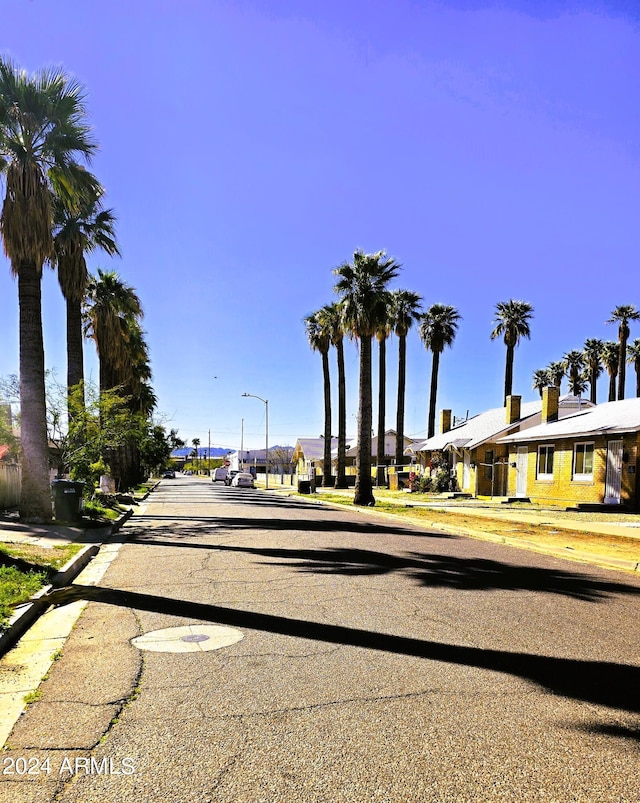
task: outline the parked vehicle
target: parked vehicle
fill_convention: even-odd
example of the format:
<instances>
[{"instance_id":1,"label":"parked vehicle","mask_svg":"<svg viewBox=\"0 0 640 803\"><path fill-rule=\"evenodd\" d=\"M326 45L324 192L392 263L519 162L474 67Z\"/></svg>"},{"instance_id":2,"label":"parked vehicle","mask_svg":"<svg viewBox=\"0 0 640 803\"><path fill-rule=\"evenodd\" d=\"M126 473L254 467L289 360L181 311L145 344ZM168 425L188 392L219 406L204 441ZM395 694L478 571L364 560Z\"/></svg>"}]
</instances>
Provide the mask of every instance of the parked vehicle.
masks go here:
<instances>
[{"instance_id":1,"label":"parked vehicle","mask_svg":"<svg viewBox=\"0 0 640 803\"><path fill-rule=\"evenodd\" d=\"M219 467L212 470L211 474L212 482L225 481L229 473L227 468L223 467Z\"/></svg>"},{"instance_id":2,"label":"parked vehicle","mask_svg":"<svg viewBox=\"0 0 640 803\"><path fill-rule=\"evenodd\" d=\"M237 472L233 478L231 484L234 487L244 487L255 488L254 479L251 473L244 472Z\"/></svg>"},{"instance_id":3,"label":"parked vehicle","mask_svg":"<svg viewBox=\"0 0 640 803\"><path fill-rule=\"evenodd\" d=\"M230 486L235 475L236 475L241 472L238 470L233 469L228 471L227 475L224 480L224 484L228 486Z\"/></svg>"}]
</instances>

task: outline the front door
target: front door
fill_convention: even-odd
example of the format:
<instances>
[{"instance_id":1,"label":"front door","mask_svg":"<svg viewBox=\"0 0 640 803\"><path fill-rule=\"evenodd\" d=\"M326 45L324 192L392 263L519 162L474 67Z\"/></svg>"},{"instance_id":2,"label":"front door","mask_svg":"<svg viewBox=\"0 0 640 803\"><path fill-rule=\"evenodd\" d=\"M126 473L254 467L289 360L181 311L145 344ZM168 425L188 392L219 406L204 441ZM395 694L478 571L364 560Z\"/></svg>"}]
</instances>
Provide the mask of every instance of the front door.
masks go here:
<instances>
[{"instance_id":1,"label":"front door","mask_svg":"<svg viewBox=\"0 0 640 803\"><path fill-rule=\"evenodd\" d=\"M604 504L619 504L621 499L622 462L623 450L623 440L608 441L607 448L607 463Z\"/></svg>"},{"instance_id":2,"label":"front door","mask_svg":"<svg viewBox=\"0 0 640 803\"><path fill-rule=\"evenodd\" d=\"M527 491L527 478L528 456L528 447L522 446L517 448L516 475L516 497L526 497Z\"/></svg>"}]
</instances>

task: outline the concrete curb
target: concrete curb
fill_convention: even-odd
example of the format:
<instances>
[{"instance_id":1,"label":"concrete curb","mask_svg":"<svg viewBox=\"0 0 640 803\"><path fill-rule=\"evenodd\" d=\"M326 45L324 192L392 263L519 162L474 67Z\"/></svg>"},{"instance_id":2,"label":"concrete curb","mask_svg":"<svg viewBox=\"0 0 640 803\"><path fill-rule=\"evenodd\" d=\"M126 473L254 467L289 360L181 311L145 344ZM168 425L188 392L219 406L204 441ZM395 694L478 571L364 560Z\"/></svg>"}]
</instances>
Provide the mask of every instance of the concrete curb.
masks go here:
<instances>
[{"instance_id":1,"label":"concrete curb","mask_svg":"<svg viewBox=\"0 0 640 803\"><path fill-rule=\"evenodd\" d=\"M514 547L561 559L592 565L611 570L628 572L636 574L640 573L640 563L623 559L605 558L593 553L585 552L565 547L547 547L528 540L512 538L466 527L419 521L411 518L371 508L356 506L349 507L345 504L322 499L315 495L300 495L292 493L304 502L311 501L337 509L345 509L364 514L381 516L388 519L410 524L424 529L428 528L457 535ZM571 529L567 527L562 529Z\"/></svg>"},{"instance_id":2,"label":"concrete curb","mask_svg":"<svg viewBox=\"0 0 640 803\"><path fill-rule=\"evenodd\" d=\"M102 546L109 542L134 513L134 508L129 508L121 517L110 526L102 542L85 546L58 571L52 578L50 583L33 595L30 601L17 606L14 615L10 618L8 626L0 635L0 657L10 650L39 617L51 606L47 596L54 590L63 587L72 582L99 552ZM152 491L152 487L144 498Z\"/></svg>"}]
</instances>

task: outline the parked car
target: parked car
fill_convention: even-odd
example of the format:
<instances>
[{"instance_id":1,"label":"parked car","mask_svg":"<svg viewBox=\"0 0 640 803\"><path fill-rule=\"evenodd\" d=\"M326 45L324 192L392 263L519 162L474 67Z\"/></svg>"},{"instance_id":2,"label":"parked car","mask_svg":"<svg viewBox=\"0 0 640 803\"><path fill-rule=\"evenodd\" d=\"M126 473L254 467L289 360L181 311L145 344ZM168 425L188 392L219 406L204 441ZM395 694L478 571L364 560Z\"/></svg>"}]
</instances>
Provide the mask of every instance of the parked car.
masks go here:
<instances>
[{"instance_id":1,"label":"parked car","mask_svg":"<svg viewBox=\"0 0 640 803\"><path fill-rule=\"evenodd\" d=\"M231 481L231 485L235 487L244 487L255 488L254 479L251 473L244 472L237 472Z\"/></svg>"},{"instance_id":2,"label":"parked car","mask_svg":"<svg viewBox=\"0 0 640 803\"><path fill-rule=\"evenodd\" d=\"M224 484L228 486L230 486L232 483L233 478L239 473L241 473L237 470L233 469L228 471L226 476L224 480Z\"/></svg>"},{"instance_id":3,"label":"parked car","mask_svg":"<svg viewBox=\"0 0 640 803\"><path fill-rule=\"evenodd\" d=\"M165 470L163 474L163 478L167 478L174 479L176 475L174 470L168 469L170 470Z\"/></svg>"},{"instance_id":4,"label":"parked car","mask_svg":"<svg viewBox=\"0 0 640 803\"><path fill-rule=\"evenodd\" d=\"M212 482L225 481L229 473L227 468L223 467L219 467L212 470L211 474Z\"/></svg>"}]
</instances>

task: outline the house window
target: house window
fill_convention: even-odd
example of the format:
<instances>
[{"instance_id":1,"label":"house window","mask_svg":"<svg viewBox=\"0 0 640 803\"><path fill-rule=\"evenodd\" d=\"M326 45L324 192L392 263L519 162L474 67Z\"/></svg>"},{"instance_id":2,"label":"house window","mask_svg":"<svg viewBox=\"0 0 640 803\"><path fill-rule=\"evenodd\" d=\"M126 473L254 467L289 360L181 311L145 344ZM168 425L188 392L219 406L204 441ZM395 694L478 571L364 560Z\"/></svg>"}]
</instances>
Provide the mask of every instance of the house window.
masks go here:
<instances>
[{"instance_id":1,"label":"house window","mask_svg":"<svg viewBox=\"0 0 640 803\"><path fill-rule=\"evenodd\" d=\"M549 480L553 479L553 470L554 446L538 446L537 473L537 478L543 480Z\"/></svg>"},{"instance_id":2,"label":"house window","mask_svg":"<svg viewBox=\"0 0 640 803\"><path fill-rule=\"evenodd\" d=\"M594 443L583 443L581 444L575 444L574 448L573 471L573 480L593 480L593 467Z\"/></svg>"}]
</instances>

